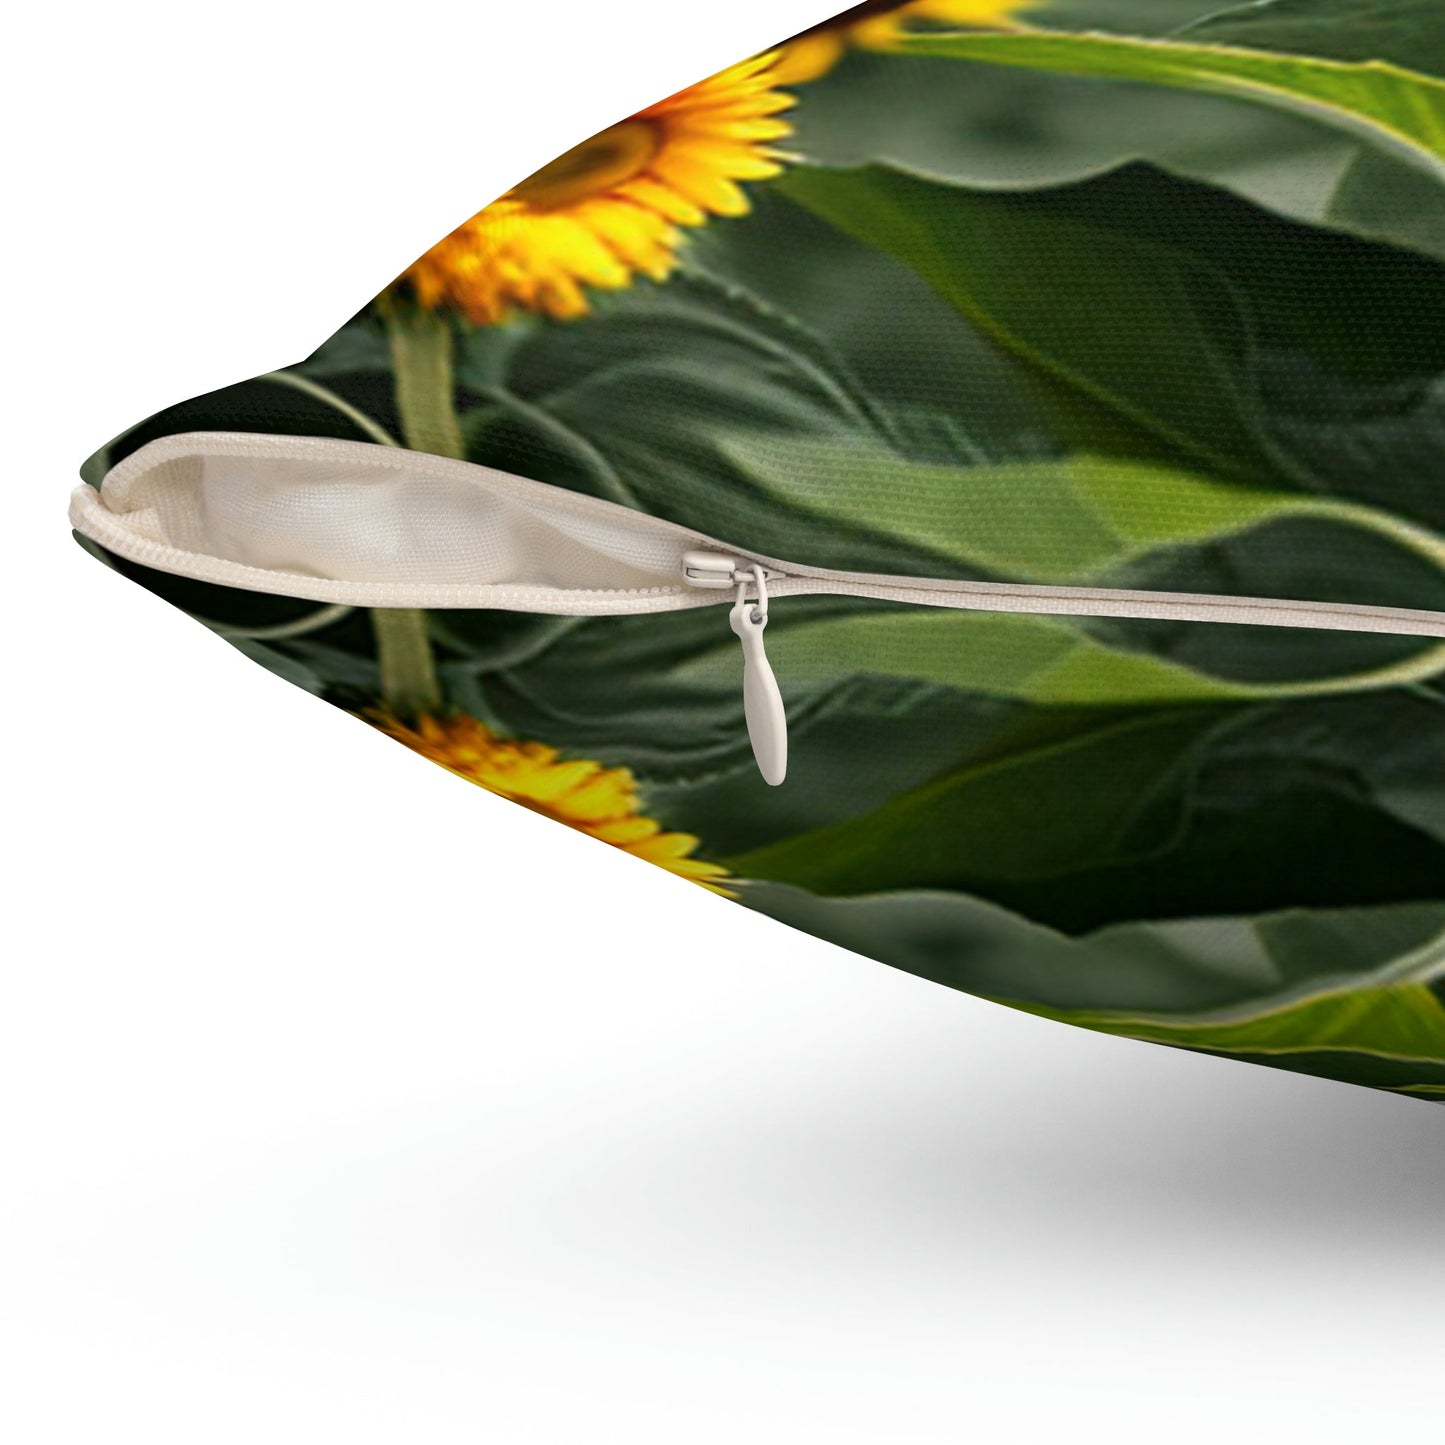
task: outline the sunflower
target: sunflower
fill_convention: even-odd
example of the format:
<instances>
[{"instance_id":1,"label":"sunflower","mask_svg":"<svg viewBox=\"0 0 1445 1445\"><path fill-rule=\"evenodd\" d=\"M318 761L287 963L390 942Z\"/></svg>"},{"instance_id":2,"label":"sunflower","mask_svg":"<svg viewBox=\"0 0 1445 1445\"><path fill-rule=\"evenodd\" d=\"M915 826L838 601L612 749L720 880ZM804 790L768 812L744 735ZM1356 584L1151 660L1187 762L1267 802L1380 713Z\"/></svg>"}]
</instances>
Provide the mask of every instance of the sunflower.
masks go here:
<instances>
[{"instance_id":1,"label":"sunflower","mask_svg":"<svg viewBox=\"0 0 1445 1445\"><path fill-rule=\"evenodd\" d=\"M665 831L659 822L643 814L636 781L626 768L606 768L595 760L562 760L557 750L537 742L500 739L475 718L423 716L410 726L388 713L374 713L366 719L389 736L471 782L729 898L737 896L716 883L729 876L726 868L691 856L700 840L688 834Z\"/></svg>"},{"instance_id":2,"label":"sunflower","mask_svg":"<svg viewBox=\"0 0 1445 1445\"><path fill-rule=\"evenodd\" d=\"M701 226L709 217L743 215L750 207L740 183L773 177L782 168L773 144L791 131L779 115L796 101L775 87L778 52L770 52L721 72L611 126L547 165L477 214L416 261L397 282L428 309L453 308L478 325L498 322L519 308L569 320L589 310L585 288L618 289L642 274L659 281L673 269L683 227Z\"/></svg>"},{"instance_id":3,"label":"sunflower","mask_svg":"<svg viewBox=\"0 0 1445 1445\"><path fill-rule=\"evenodd\" d=\"M850 46L872 49L886 49L916 21L984 28L1010 28L1015 14L1038 0L864 0L784 43L776 70L777 79L784 84L800 84L817 78L830 71Z\"/></svg>"}]
</instances>

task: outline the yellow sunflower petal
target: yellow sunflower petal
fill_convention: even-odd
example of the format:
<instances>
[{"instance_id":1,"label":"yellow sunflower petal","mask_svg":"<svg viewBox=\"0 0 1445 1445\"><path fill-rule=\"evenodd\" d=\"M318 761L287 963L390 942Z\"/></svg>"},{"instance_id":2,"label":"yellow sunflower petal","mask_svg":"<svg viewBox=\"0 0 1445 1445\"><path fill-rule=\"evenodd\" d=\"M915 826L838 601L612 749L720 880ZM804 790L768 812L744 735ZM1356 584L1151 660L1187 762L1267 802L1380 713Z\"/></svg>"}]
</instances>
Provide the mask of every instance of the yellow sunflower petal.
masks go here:
<instances>
[{"instance_id":1,"label":"yellow sunflower petal","mask_svg":"<svg viewBox=\"0 0 1445 1445\"><path fill-rule=\"evenodd\" d=\"M705 211L652 176L640 176L618 188L618 195L631 201L638 206L677 226L699 226L708 218Z\"/></svg>"},{"instance_id":2,"label":"yellow sunflower petal","mask_svg":"<svg viewBox=\"0 0 1445 1445\"><path fill-rule=\"evenodd\" d=\"M952 24L979 27L1005 27L1014 23L1020 11L1037 4L1040 0L915 0L906 9L917 18L944 24Z\"/></svg>"},{"instance_id":3,"label":"yellow sunflower petal","mask_svg":"<svg viewBox=\"0 0 1445 1445\"><path fill-rule=\"evenodd\" d=\"M703 209L713 214L727 216L744 214L749 207L745 193L729 179L693 163L689 157L678 156L656 164L658 177Z\"/></svg>"},{"instance_id":4,"label":"yellow sunflower petal","mask_svg":"<svg viewBox=\"0 0 1445 1445\"><path fill-rule=\"evenodd\" d=\"M618 289L642 274L660 280L672 270L684 228L700 226L713 216L741 216L750 206L741 184L776 176L783 164L770 146L792 132L782 115L797 99L778 87L792 52L776 51L761 54L652 105L583 143L527 179L432 248L398 279L423 307L459 310L476 324L493 324L520 308L569 319L588 311L588 290Z\"/></svg>"},{"instance_id":5,"label":"yellow sunflower petal","mask_svg":"<svg viewBox=\"0 0 1445 1445\"><path fill-rule=\"evenodd\" d=\"M1019 12L1039 4L1041 0L891 0L876 0L872 5L851 7L786 42L774 71L777 84L792 85L818 79L833 68L850 47L886 50L920 21L926 25L965 26L980 28L1015 28Z\"/></svg>"},{"instance_id":6,"label":"yellow sunflower petal","mask_svg":"<svg viewBox=\"0 0 1445 1445\"><path fill-rule=\"evenodd\" d=\"M464 715L448 718L425 716L407 724L388 712L374 712L366 720L391 737L469 781L726 897L736 896L715 882L730 876L726 867L693 856L699 840L689 834L665 831L661 823L644 813L635 777L627 768L609 767L590 759L562 759L557 750L538 742L500 739L478 720Z\"/></svg>"},{"instance_id":7,"label":"yellow sunflower petal","mask_svg":"<svg viewBox=\"0 0 1445 1445\"><path fill-rule=\"evenodd\" d=\"M627 849L661 831L661 826L656 820L640 815L615 819L588 826L587 831L604 842Z\"/></svg>"},{"instance_id":8,"label":"yellow sunflower petal","mask_svg":"<svg viewBox=\"0 0 1445 1445\"><path fill-rule=\"evenodd\" d=\"M700 840L690 835L678 833L659 832L651 838L629 845L627 851L653 862L669 861L687 858L698 845Z\"/></svg>"},{"instance_id":9,"label":"yellow sunflower petal","mask_svg":"<svg viewBox=\"0 0 1445 1445\"><path fill-rule=\"evenodd\" d=\"M819 78L829 72L841 58L846 48L845 41L837 31L817 30L785 43L776 72L779 84L801 84Z\"/></svg>"}]
</instances>

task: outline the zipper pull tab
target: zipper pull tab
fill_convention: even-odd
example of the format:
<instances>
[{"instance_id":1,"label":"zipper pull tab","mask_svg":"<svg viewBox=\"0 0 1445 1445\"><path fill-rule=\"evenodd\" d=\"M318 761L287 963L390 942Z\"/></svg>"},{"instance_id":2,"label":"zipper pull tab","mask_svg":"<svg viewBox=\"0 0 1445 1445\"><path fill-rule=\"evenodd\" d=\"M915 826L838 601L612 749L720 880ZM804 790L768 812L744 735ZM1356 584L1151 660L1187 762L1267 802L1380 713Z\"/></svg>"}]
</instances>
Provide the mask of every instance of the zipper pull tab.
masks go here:
<instances>
[{"instance_id":1,"label":"zipper pull tab","mask_svg":"<svg viewBox=\"0 0 1445 1445\"><path fill-rule=\"evenodd\" d=\"M688 585L708 589L736 588L736 600L730 612L730 625L742 643L744 656L744 705L749 737L760 773L769 786L783 783L786 772L788 748L786 714L781 694L765 652L763 634L768 618L767 579L784 575L730 555L704 551L689 551L683 556L683 579ZM746 595L750 587L757 593L756 600L749 602Z\"/></svg>"},{"instance_id":2,"label":"zipper pull tab","mask_svg":"<svg viewBox=\"0 0 1445 1445\"><path fill-rule=\"evenodd\" d=\"M768 619L768 601L764 568L754 565L746 572L739 571L735 602L730 613L730 626L742 643L744 659L744 708L749 737L759 770L765 782L773 786L781 785L786 775L788 746L786 714L780 690L765 651L763 635ZM754 601L747 600L750 581L757 595Z\"/></svg>"}]
</instances>

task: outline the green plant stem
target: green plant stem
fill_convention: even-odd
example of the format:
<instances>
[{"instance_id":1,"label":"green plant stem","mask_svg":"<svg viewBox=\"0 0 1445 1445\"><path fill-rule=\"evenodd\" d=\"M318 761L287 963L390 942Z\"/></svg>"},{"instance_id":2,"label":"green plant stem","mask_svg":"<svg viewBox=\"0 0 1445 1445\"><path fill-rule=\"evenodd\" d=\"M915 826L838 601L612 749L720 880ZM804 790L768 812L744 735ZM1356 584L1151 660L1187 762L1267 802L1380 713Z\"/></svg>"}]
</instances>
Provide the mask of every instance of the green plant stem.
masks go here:
<instances>
[{"instance_id":1,"label":"green plant stem","mask_svg":"<svg viewBox=\"0 0 1445 1445\"><path fill-rule=\"evenodd\" d=\"M396 400L404 442L410 449L458 459L464 458L464 446L455 407L452 332L448 319L421 308L391 300L383 309L392 359ZM377 648L382 696L389 708L401 718L439 711L443 700L428 634L426 614L422 609L376 608L371 613Z\"/></svg>"},{"instance_id":2,"label":"green plant stem","mask_svg":"<svg viewBox=\"0 0 1445 1445\"><path fill-rule=\"evenodd\" d=\"M452 333L449 319L421 308L390 302L385 312L402 434L407 448L457 459L464 458L465 450L455 407Z\"/></svg>"},{"instance_id":3,"label":"green plant stem","mask_svg":"<svg viewBox=\"0 0 1445 1445\"><path fill-rule=\"evenodd\" d=\"M425 610L410 608L372 608L371 618L377 649L381 694L389 709L397 716L404 719L437 712L441 706L442 696L428 634Z\"/></svg>"}]
</instances>

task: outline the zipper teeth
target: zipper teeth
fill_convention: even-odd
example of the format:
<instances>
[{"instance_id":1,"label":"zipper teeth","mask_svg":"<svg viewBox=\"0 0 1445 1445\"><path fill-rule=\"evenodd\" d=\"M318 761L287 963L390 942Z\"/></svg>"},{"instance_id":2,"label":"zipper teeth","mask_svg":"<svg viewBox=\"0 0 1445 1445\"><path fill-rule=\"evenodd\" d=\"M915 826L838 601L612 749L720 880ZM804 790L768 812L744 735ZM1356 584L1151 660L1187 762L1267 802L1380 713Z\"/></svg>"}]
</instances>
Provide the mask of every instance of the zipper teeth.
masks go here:
<instances>
[{"instance_id":1,"label":"zipper teeth","mask_svg":"<svg viewBox=\"0 0 1445 1445\"><path fill-rule=\"evenodd\" d=\"M101 491L79 486L71 498L70 519L76 530L128 560L176 575L276 595L343 605L517 610L562 615L623 615L726 604L733 593L688 585L683 579L683 553L700 547L737 559L744 568L756 562L776 575L768 581L771 595L842 595L948 609L1296 627L1445 638L1445 611L1207 594L965 581L829 570L741 552L685 528L616 504L466 463L362 443L256 434L193 433L158 439L126 459L106 478ZM420 467L475 479L490 476L501 489L544 501L560 514L621 516L641 531L677 540L676 581L648 587L607 588L498 583L355 582L255 567L220 556L191 552L137 533L124 510L111 510L104 487L117 491L154 463L190 456L242 456L345 463L364 453L368 464L403 472Z\"/></svg>"}]
</instances>

